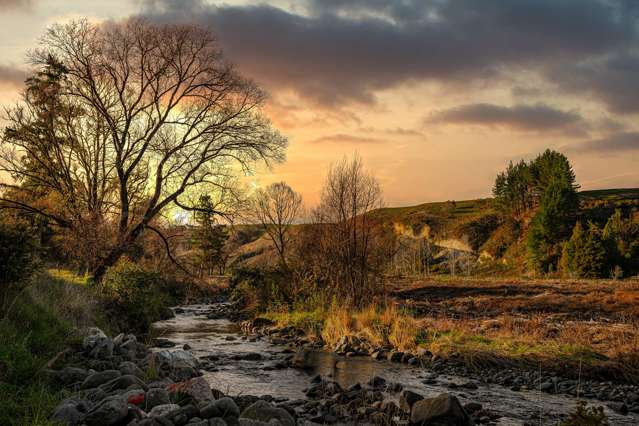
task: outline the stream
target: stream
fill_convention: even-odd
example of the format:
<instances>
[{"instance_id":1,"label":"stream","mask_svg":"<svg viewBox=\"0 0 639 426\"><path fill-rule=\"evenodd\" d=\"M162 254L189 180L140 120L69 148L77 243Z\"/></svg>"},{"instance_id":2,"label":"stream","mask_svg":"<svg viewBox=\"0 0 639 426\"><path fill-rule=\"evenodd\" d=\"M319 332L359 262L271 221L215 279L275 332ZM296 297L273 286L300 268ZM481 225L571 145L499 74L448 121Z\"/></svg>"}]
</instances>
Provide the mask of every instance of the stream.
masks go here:
<instances>
[{"instance_id":1,"label":"stream","mask_svg":"<svg viewBox=\"0 0 639 426\"><path fill-rule=\"evenodd\" d=\"M429 397L444 393L455 394L462 403L476 402L502 416L496 424L503 425L556 425L559 419L575 409L577 398L534 391L514 391L498 385L491 385L475 382L477 389L449 388L451 382L462 386L470 381L462 377L434 373L425 368L374 360L369 357L356 357L348 358L324 351L313 352L311 358L312 369L304 370L283 367L283 361L291 352L287 346L275 345L265 337L258 339L246 339L236 324L226 319L208 319L206 315L211 309L211 305L190 305L181 307L174 318L156 323L154 327L158 335L175 343L175 349L180 349L186 344L191 352L202 362L204 376L212 387L232 396L245 395L270 395L277 401L306 399L304 391L309 385L311 377L318 374L330 377L344 387L359 383L366 383L374 376L381 376L390 382L401 383L403 387ZM604 406L611 425L639 425L639 414L632 414L624 416L614 412L600 402L589 400L589 404ZM260 359L241 359L251 355L260 354ZM390 394L391 399L398 394Z\"/></svg>"}]
</instances>

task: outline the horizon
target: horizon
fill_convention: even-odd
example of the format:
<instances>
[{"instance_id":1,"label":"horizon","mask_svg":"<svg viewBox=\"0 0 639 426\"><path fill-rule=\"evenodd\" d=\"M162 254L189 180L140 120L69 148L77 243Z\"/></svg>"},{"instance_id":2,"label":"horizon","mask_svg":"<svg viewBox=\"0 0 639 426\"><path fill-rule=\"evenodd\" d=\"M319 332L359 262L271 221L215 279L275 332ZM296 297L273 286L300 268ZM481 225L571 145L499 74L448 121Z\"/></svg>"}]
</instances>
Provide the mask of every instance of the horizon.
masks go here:
<instances>
[{"instance_id":1,"label":"horizon","mask_svg":"<svg viewBox=\"0 0 639 426\"><path fill-rule=\"evenodd\" d=\"M193 22L214 31L228 59L270 94L265 112L277 129L289 139L286 161L270 170L260 166L247 180L254 188L284 180L303 195L306 205L316 204L327 166L343 157L357 152L381 183L387 205L407 206L452 199L489 198L495 175L513 161L532 158L549 147L569 156L582 190L639 187L639 130L636 125L639 103L636 99L637 82L633 76L639 62L637 21L639 9L624 1L607 2L596 0L559 2L523 0L515 7L499 9L483 2L481 7L464 0L439 2L345 1L227 1L117 0L113 2L11 0L0 2L0 38L6 41L0 46L0 104L6 107L17 100L28 68L24 60L48 25L80 18L98 22L141 15L158 22Z\"/></svg>"}]
</instances>

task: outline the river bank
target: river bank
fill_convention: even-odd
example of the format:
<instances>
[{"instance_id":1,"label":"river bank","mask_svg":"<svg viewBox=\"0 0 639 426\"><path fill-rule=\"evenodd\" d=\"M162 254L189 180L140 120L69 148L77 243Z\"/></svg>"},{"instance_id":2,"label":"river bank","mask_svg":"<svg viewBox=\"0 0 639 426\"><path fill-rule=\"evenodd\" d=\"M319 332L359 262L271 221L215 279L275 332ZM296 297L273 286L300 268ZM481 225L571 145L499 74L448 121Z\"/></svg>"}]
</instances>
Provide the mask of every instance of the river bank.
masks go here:
<instances>
[{"instance_id":1,"label":"river bank","mask_svg":"<svg viewBox=\"0 0 639 426\"><path fill-rule=\"evenodd\" d=\"M559 395L522 388L518 391L488 381L423 364L393 362L368 356L346 356L323 350L295 329L280 329L262 324L247 331L247 324L234 323L227 318L231 308L225 304L183 306L175 310L175 317L155 324L156 340L153 348L142 344L132 335L119 335L112 339L95 329L90 331L79 346L72 348L55 362L46 373L65 387L70 396L55 409L53 418L66 424L85 424L89 426L123 425L144 426L299 424L397 424L422 423L425 419L439 416L457 424L528 425L554 425L574 410L577 399L569 395ZM633 425L639 422L637 413L623 415L606 406L606 412L612 425ZM590 401L596 405L605 405L599 401ZM442 412L435 407L449 407Z\"/></svg>"}]
</instances>

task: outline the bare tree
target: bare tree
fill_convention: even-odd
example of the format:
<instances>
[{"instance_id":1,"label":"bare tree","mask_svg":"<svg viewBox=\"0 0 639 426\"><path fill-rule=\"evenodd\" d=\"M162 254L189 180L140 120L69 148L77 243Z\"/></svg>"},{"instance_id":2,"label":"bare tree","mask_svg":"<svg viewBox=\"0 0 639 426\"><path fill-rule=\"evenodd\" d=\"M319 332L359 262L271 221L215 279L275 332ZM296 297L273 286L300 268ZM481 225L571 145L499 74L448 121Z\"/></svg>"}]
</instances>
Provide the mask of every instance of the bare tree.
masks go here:
<instances>
[{"instance_id":1,"label":"bare tree","mask_svg":"<svg viewBox=\"0 0 639 426\"><path fill-rule=\"evenodd\" d=\"M331 167L323 188L320 204L314 212L316 239L326 277L335 291L345 298L344 302L353 305L360 305L366 302L376 291L377 280L372 275L379 270L377 267L382 256L380 227L376 225L369 212L382 206L382 194L379 184L372 174L365 170L360 157L356 156L350 160L345 158Z\"/></svg>"},{"instance_id":2,"label":"bare tree","mask_svg":"<svg viewBox=\"0 0 639 426\"><path fill-rule=\"evenodd\" d=\"M287 266L286 257L286 253L290 237L290 227L300 216L302 212L302 197L284 182L270 184L266 189L258 189L254 195L251 207L251 213L264 229L266 233L273 243L279 255L281 264L285 267Z\"/></svg>"},{"instance_id":3,"label":"bare tree","mask_svg":"<svg viewBox=\"0 0 639 426\"><path fill-rule=\"evenodd\" d=\"M112 224L115 229L113 241L100 257L93 271L97 279L126 252L147 228L164 240L161 231L152 226L153 219L172 206L197 212L197 194L224 189L229 176L248 169L257 161L278 161L283 159L286 141L259 111L266 97L256 85L240 76L223 59L216 41L209 31L190 25L156 25L141 19L131 19L120 23L91 24L85 21L53 26L42 39L40 49L32 54L33 63L40 68L31 93L27 90L23 103L8 111L9 125L5 131L0 154L0 171L7 171L14 179L2 186L24 193L22 197L9 197L6 190L0 199L3 208L19 209L45 218L57 226L69 228L86 216L95 216ZM55 207L40 201L43 195L59 201Z\"/></svg>"}]
</instances>

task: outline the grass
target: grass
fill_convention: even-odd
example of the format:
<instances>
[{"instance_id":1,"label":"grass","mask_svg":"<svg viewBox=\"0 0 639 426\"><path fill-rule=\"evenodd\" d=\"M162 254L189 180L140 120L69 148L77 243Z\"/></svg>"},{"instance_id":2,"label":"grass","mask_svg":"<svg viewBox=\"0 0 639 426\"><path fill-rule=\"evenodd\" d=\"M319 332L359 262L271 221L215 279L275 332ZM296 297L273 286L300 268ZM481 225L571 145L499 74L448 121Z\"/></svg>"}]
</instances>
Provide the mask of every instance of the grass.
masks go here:
<instances>
[{"instance_id":1,"label":"grass","mask_svg":"<svg viewBox=\"0 0 639 426\"><path fill-rule=\"evenodd\" d=\"M49 426L53 425L49 418L54 407L67 395L49 382L39 373L47 362L69 344L77 340L76 329L90 325L107 325L106 319L100 313L99 303L91 288L84 286L80 280L59 272L53 274L45 271L34 275L26 284L24 290L12 296L15 300L9 309L0 315L0 396L0 425L28 425Z\"/></svg>"}]
</instances>

